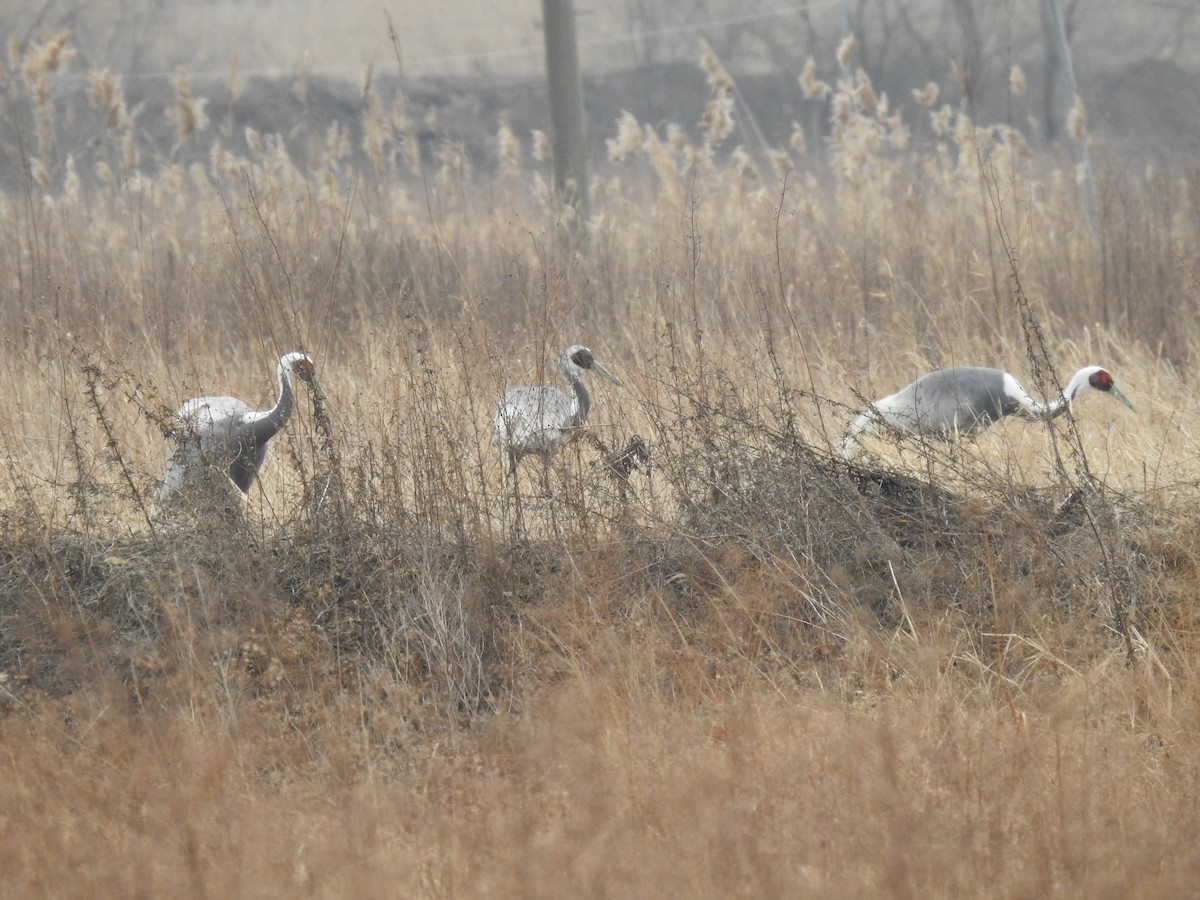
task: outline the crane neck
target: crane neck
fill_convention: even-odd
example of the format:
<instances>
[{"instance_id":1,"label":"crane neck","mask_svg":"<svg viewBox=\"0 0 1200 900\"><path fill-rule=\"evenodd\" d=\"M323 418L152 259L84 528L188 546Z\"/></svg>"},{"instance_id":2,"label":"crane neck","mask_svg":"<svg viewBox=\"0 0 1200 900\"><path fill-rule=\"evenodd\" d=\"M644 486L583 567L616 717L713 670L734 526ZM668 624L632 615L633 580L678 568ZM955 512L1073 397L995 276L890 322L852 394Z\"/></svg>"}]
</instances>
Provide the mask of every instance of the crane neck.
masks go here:
<instances>
[{"instance_id":1,"label":"crane neck","mask_svg":"<svg viewBox=\"0 0 1200 900\"><path fill-rule=\"evenodd\" d=\"M1063 395L1044 403L1035 403L1033 411L1037 417L1047 420L1056 418L1063 414L1070 406L1070 401L1064 393Z\"/></svg>"},{"instance_id":2,"label":"crane neck","mask_svg":"<svg viewBox=\"0 0 1200 900\"><path fill-rule=\"evenodd\" d=\"M1034 407L1035 414L1044 419L1054 419L1066 412L1077 395L1082 386L1087 383L1088 370L1084 369L1076 373L1068 383L1063 392L1056 398L1041 404L1035 402Z\"/></svg>"},{"instance_id":3,"label":"crane neck","mask_svg":"<svg viewBox=\"0 0 1200 900\"><path fill-rule=\"evenodd\" d=\"M591 398L588 390L576 367L571 361L569 356L564 355L560 360L559 368L561 375L571 388L574 394L573 409L570 423L572 427L580 425L586 420L591 408Z\"/></svg>"},{"instance_id":4,"label":"crane neck","mask_svg":"<svg viewBox=\"0 0 1200 900\"><path fill-rule=\"evenodd\" d=\"M278 367L278 398L273 408L260 415L253 428L253 433L256 440L260 444L271 438L286 425L294 409L295 403L295 395L290 375L286 366L281 362Z\"/></svg>"},{"instance_id":5,"label":"crane neck","mask_svg":"<svg viewBox=\"0 0 1200 900\"><path fill-rule=\"evenodd\" d=\"M295 395L292 380L288 368L281 362L277 367L278 385L278 399L269 416L278 422L280 427L284 425L292 414L295 404Z\"/></svg>"}]
</instances>

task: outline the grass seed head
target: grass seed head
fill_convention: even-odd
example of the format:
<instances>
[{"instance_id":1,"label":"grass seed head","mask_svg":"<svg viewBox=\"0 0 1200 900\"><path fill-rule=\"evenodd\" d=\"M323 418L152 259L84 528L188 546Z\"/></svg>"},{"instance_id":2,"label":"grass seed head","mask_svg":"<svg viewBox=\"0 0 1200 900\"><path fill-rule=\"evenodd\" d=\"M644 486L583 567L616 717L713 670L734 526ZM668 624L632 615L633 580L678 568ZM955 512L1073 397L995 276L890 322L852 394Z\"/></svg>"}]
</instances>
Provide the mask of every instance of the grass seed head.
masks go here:
<instances>
[{"instance_id":1,"label":"grass seed head","mask_svg":"<svg viewBox=\"0 0 1200 900\"><path fill-rule=\"evenodd\" d=\"M970 118L966 113L960 110L956 115L953 136L954 143L962 153L975 152L979 149L977 142L977 130Z\"/></svg>"},{"instance_id":2,"label":"grass seed head","mask_svg":"<svg viewBox=\"0 0 1200 900\"><path fill-rule=\"evenodd\" d=\"M839 64L843 70L848 70L850 65L850 61L855 45L855 37L853 33L849 33L840 43L836 52L836 57Z\"/></svg>"},{"instance_id":3,"label":"grass seed head","mask_svg":"<svg viewBox=\"0 0 1200 900\"><path fill-rule=\"evenodd\" d=\"M19 45L15 40L10 42L10 63L14 61L14 48L19 62L11 67L15 70L19 68L28 86L33 89L40 100L45 98L43 92L47 74L57 72L76 52L75 48L66 46L72 34L69 30L64 30L42 42L33 42L23 56L19 53Z\"/></svg>"},{"instance_id":4,"label":"grass seed head","mask_svg":"<svg viewBox=\"0 0 1200 900\"><path fill-rule=\"evenodd\" d=\"M224 81L228 99L231 104L237 100L241 95L243 88L239 56L235 53L230 60L226 73Z\"/></svg>"},{"instance_id":5,"label":"grass seed head","mask_svg":"<svg viewBox=\"0 0 1200 900\"><path fill-rule=\"evenodd\" d=\"M814 59L810 56L804 64L801 74L798 79L804 98L812 100L824 100L828 97L832 90L829 84L817 78L817 67Z\"/></svg>"},{"instance_id":6,"label":"grass seed head","mask_svg":"<svg viewBox=\"0 0 1200 900\"><path fill-rule=\"evenodd\" d=\"M551 160L552 156L552 152L548 135L546 132L539 129L531 129L531 135L534 159L540 162L547 162Z\"/></svg>"},{"instance_id":7,"label":"grass seed head","mask_svg":"<svg viewBox=\"0 0 1200 900\"><path fill-rule=\"evenodd\" d=\"M787 152L776 149L769 149L767 152L769 159L776 173L781 174L789 173L795 170L796 166Z\"/></svg>"},{"instance_id":8,"label":"grass seed head","mask_svg":"<svg viewBox=\"0 0 1200 900\"><path fill-rule=\"evenodd\" d=\"M859 69L856 74L855 79L854 98L859 108L869 113L874 113L879 107L879 101L870 80L865 71Z\"/></svg>"},{"instance_id":9,"label":"grass seed head","mask_svg":"<svg viewBox=\"0 0 1200 900\"><path fill-rule=\"evenodd\" d=\"M1011 93L1017 96L1021 96L1025 94L1027 90L1027 84L1025 76L1019 64L1013 63L1010 69L1009 83Z\"/></svg>"},{"instance_id":10,"label":"grass seed head","mask_svg":"<svg viewBox=\"0 0 1200 900\"><path fill-rule=\"evenodd\" d=\"M644 140L640 125L635 116L627 111L623 111L617 122L617 138L606 140L609 161L618 162L634 157L642 152Z\"/></svg>"},{"instance_id":11,"label":"grass seed head","mask_svg":"<svg viewBox=\"0 0 1200 900\"><path fill-rule=\"evenodd\" d=\"M258 158L262 158L264 149L260 132L252 127L246 126L244 130L244 136L249 150L253 157Z\"/></svg>"},{"instance_id":12,"label":"grass seed head","mask_svg":"<svg viewBox=\"0 0 1200 900\"><path fill-rule=\"evenodd\" d=\"M168 109L168 116L175 125L177 142L183 143L207 127L208 121L204 111L207 102L206 98L195 98L192 94L189 78L185 67L179 65L171 82L175 93L174 104Z\"/></svg>"},{"instance_id":13,"label":"grass seed head","mask_svg":"<svg viewBox=\"0 0 1200 900\"><path fill-rule=\"evenodd\" d=\"M914 89L912 93L916 101L923 106L931 106L937 101L939 94L939 85L931 80L924 88Z\"/></svg>"},{"instance_id":14,"label":"grass seed head","mask_svg":"<svg viewBox=\"0 0 1200 900\"><path fill-rule=\"evenodd\" d=\"M1027 160L1032 157L1032 152L1022 133L1017 128L1007 127L1003 131L1003 136L1005 141L1009 147L1011 153L1018 159Z\"/></svg>"},{"instance_id":15,"label":"grass seed head","mask_svg":"<svg viewBox=\"0 0 1200 900\"><path fill-rule=\"evenodd\" d=\"M498 153L501 174L508 178L519 178L523 170L522 152L520 143L506 120L502 120L500 124L497 137Z\"/></svg>"},{"instance_id":16,"label":"grass seed head","mask_svg":"<svg viewBox=\"0 0 1200 900\"><path fill-rule=\"evenodd\" d=\"M413 128L408 102L406 95L400 92L394 100L390 117L392 130L400 147L403 158L413 174L420 174L422 170L421 146Z\"/></svg>"},{"instance_id":17,"label":"grass seed head","mask_svg":"<svg viewBox=\"0 0 1200 900\"><path fill-rule=\"evenodd\" d=\"M807 151L807 143L805 133L802 125L797 122L793 122L791 132L789 139L789 144L795 153L799 156L803 156Z\"/></svg>"},{"instance_id":18,"label":"grass seed head","mask_svg":"<svg viewBox=\"0 0 1200 900\"><path fill-rule=\"evenodd\" d=\"M93 71L89 77L89 98L91 103L105 113L105 127L109 129L131 125L126 108L124 96L119 77L112 74L110 70L106 68L99 71Z\"/></svg>"},{"instance_id":19,"label":"grass seed head","mask_svg":"<svg viewBox=\"0 0 1200 900\"><path fill-rule=\"evenodd\" d=\"M327 130L324 144L326 156L329 165L335 167L350 156L352 148L349 129L341 127L337 121L331 123Z\"/></svg>"},{"instance_id":20,"label":"grass seed head","mask_svg":"<svg viewBox=\"0 0 1200 900\"><path fill-rule=\"evenodd\" d=\"M381 175L386 171L385 144L389 136L389 124L385 119L382 103L377 95L369 94L363 113L363 132L362 143L364 152L371 161L376 175Z\"/></svg>"},{"instance_id":21,"label":"grass seed head","mask_svg":"<svg viewBox=\"0 0 1200 900\"><path fill-rule=\"evenodd\" d=\"M701 123L705 136L704 146L707 151L713 152L719 145L732 131L734 127L733 107L734 102L731 94L723 93L711 99L706 105Z\"/></svg>"},{"instance_id":22,"label":"grass seed head","mask_svg":"<svg viewBox=\"0 0 1200 900\"><path fill-rule=\"evenodd\" d=\"M121 140L121 154L122 164L127 172L133 172L138 168L140 161L140 148L135 131L131 127L123 132Z\"/></svg>"},{"instance_id":23,"label":"grass seed head","mask_svg":"<svg viewBox=\"0 0 1200 900\"><path fill-rule=\"evenodd\" d=\"M293 93L303 107L308 105L309 89L308 55L306 50L302 55L300 65L293 83L292 88Z\"/></svg>"},{"instance_id":24,"label":"grass seed head","mask_svg":"<svg viewBox=\"0 0 1200 900\"><path fill-rule=\"evenodd\" d=\"M950 124L954 115L954 110L950 105L946 104L930 114L931 126L935 134L942 138L949 133Z\"/></svg>"},{"instance_id":25,"label":"grass seed head","mask_svg":"<svg viewBox=\"0 0 1200 900\"><path fill-rule=\"evenodd\" d=\"M1077 141L1083 141L1087 136L1087 120L1085 107L1081 96L1077 94L1074 103L1067 116L1067 128L1071 137Z\"/></svg>"},{"instance_id":26,"label":"grass seed head","mask_svg":"<svg viewBox=\"0 0 1200 900\"><path fill-rule=\"evenodd\" d=\"M713 92L717 94L733 93L735 89L735 83L708 42L701 38L701 65L707 75L707 80Z\"/></svg>"},{"instance_id":27,"label":"grass seed head","mask_svg":"<svg viewBox=\"0 0 1200 900\"><path fill-rule=\"evenodd\" d=\"M832 116L834 121L843 126L848 125L852 120L854 116L854 107L852 97L843 91L839 91L834 97Z\"/></svg>"},{"instance_id":28,"label":"grass seed head","mask_svg":"<svg viewBox=\"0 0 1200 900\"><path fill-rule=\"evenodd\" d=\"M667 145L673 153L679 154L683 154L688 151L690 145L685 131L677 123L670 123L667 127L667 132L666 139Z\"/></svg>"},{"instance_id":29,"label":"grass seed head","mask_svg":"<svg viewBox=\"0 0 1200 900\"><path fill-rule=\"evenodd\" d=\"M760 178L758 169L749 153L739 144L730 155L730 163L744 181L752 181Z\"/></svg>"},{"instance_id":30,"label":"grass seed head","mask_svg":"<svg viewBox=\"0 0 1200 900\"><path fill-rule=\"evenodd\" d=\"M364 98L371 96L374 76L374 64L373 60L367 63L364 73L363 82L361 92Z\"/></svg>"}]
</instances>

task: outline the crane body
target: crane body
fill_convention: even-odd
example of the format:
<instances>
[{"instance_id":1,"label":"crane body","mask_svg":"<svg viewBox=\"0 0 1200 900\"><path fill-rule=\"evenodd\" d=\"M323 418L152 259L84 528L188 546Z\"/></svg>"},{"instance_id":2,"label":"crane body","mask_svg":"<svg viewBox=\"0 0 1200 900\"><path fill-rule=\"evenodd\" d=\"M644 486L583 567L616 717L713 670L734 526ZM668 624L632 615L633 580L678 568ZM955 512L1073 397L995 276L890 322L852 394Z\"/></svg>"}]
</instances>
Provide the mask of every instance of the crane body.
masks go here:
<instances>
[{"instance_id":1,"label":"crane body","mask_svg":"<svg viewBox=\"0 0 1200 900\"><path fill-rule=\"evenodd\" d=\"M581 376L584 371L595 372L619 385L621 381L601 363L588 348L581 345L574 345L564 350L559 359L558 371L571 389L571 396L555 386L527 386L510 389L504 395L494 416L492 442L493 446L506 450L514 473L519 462L525 455L537 455L545 463L587 418L592 405L591 396Z\"/></svg>"},{"instance_id":2,"label":"crane body","mask_svg":"<svg viewBox=\"0 0 1200 900\"><path fill-rule=\"evenodd\" d=\"M1081 391L1092 390L1110 394L1132 409L1133 405L1116 386L1110 374L1100 366L1085 366L1073 376L1060 396L1045 403L1037 402L1010 373L994 368L966 366L938 370L925 374L895 393L876 401L856 418L842 440L842 456L849 458L860 448L862 436L890 431L952 439L959 436L972 436L1001 418L1012 416L1028 419L1052 420L1066 411Z\"/></svg>"},{"instance_id":3,"label":"crane body","mask_svg":"<svg viewBox=\"0 0 1200 900\"><path fill-rule=\"evenodd\" d=\"M158 490L158 500L162 502L184 492L191 477L202 468L216 468L224 471L242 493L248 493L266 458L270 440L288 423L295 406L294 378L307 383L321 401L327 403L327 399L316 377L314 363L305 353L293 352L281 358L278 365L278 400L270 410L257 411L244 401L228 396L205 396L186 400L175 413L175 437L177 442Z\"/></svg>"}]
</instances>

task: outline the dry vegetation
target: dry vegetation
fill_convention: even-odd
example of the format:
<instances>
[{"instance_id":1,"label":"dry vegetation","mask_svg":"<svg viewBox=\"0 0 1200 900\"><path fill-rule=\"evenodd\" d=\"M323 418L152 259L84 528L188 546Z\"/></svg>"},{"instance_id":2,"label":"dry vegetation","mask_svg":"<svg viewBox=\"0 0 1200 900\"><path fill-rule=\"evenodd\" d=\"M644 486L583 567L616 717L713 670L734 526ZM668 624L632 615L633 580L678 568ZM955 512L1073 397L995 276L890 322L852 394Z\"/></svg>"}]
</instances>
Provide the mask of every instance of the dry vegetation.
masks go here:
<instances>
[{"instance_id":1,"label":"dry vegetation","mask_svg":"<svg viewBox=\"0 0 1200 900\"><path fill-rule=\"evenodd\" d=\"M451 143L423 161L403 106L363 103L370 171L352 170L347 135L247 135L248 157L223 152L181 72L174 115L179 143L211 141L209 164L185 169L141 150L117 80L94 76L96 137L109 162L83 173L55 153L54 78L71 44L52 40L10 52L3 99L28 163L23 190L0 197L3 359L0 382L0 871L13 895L292 896L822 895L1163 896L1192 891L1200 868L1197 453L1192 363L1200 340L1200 171L1100 171L1093 231L1073 173L1045 167L1010 129L980 127L930 97L883 99L862 76L826 88L810 70L797 86L797 109L820 103L834 125L828 146L733 147L734 86L713 55L705 56L714 96L699 132L621 122L583 241L551 201L532 137L500 134L501 177L483 183ZM298 346L313 353L334 406L328 421L302 408L240 511L156 513L149 498L168 451L160 427L182 398L214 390L269 404L275 359ZM1139 413L1094 395L1050 426L1009 421L962 448L873 442L866 467L849 469L832 455L852 409L935 365L1002 364L1042 394L1089 361L1109 365ZM520 512L487 437L492 409L505 385L549 378L560 347L589 343L626 385L600 384L588 435L561 455L544 497L535 460L523 472ZM603 461L640 434L652 461L623 480ZM905 121L934 116L937 145L909 147Z\"/></svg>"}]
</instances>

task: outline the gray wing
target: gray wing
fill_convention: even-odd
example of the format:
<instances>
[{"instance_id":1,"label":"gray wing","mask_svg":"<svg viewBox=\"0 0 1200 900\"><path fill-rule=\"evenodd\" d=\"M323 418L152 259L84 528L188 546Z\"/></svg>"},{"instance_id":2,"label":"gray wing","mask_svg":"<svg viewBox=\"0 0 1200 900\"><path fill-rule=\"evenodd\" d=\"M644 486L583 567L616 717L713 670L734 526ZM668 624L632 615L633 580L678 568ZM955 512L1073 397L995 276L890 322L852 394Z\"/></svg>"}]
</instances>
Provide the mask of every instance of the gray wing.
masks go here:
<instances>
[{"instance_id":1,"label":"gray wing","mask_svg":"<svg viewBox=\"0 0 1200 900\"><path fill-rule=\"evenodd\" d=\"M574 410L571 400L558 388L545 386L513 388L504 395L494 418L493 445L507 446L521 453L539 453L551 451L567 437Z\"/></svg>"},{"instance_id":2,"label":"gray wing","mask_svg":"<svg viewBox=\"0 0 1200 900\"><path fill-rule=\"evenodd\" d=\"M1005 391L1005 373L1001 370L982 367L957 367L933 372L921 377L912 385L915 411L919 430L926 431L958 432L970 434L1005 416L1021 412L1022 406Z\"/></svg>"}]
</instances>

